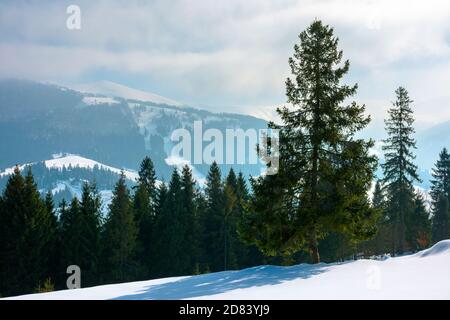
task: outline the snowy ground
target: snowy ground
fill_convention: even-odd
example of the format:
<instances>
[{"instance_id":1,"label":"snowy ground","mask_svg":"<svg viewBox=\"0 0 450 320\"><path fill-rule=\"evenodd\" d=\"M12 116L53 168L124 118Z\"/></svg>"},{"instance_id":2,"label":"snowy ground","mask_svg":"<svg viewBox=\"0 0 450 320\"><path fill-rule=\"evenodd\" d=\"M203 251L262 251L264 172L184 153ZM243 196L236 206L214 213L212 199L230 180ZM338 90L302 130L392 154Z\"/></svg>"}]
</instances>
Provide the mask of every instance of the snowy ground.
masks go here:
<instances>
[{"instance_id":1,"label":"snowy ground","mask_svg":"<svg viewBox=\"0 0 450 320\"><path fill-rule=\"evenodd\" d=\"M413 255L393 258L382 261L362 260L336 264L325 264L313 265L303 264L290 267L266 266L256 267L238 271L229 271L196 276L169 278L138 282L110 285L81 289L60 291L51 293L20 296L14 299L134 299L138 300L155 299L309 299L450 299L450 239L440 242L431 248Z\"/></svg>"}]
</instances>

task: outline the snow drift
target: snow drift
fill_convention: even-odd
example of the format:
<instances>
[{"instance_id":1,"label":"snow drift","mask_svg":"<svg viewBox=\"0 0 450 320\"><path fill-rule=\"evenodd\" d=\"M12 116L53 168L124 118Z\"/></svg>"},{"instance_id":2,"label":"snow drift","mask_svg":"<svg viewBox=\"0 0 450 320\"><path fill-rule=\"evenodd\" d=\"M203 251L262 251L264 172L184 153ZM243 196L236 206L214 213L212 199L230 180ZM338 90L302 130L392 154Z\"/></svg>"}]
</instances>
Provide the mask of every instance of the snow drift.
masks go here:
<instances>
[{"instance_id":1,"label":"snow drift","mask_svg":"<svg viewBox=\"0 0 450 320\"><path fill-rule=\"evenodd\" d=\"M382 261L374 260L361 260L342 263L310 265L304 264L289 267L271 266L261 266L238 271L228 271L196 276L178 277L101 286L96 287L20 296L12 299L114 299L131 300L164 299L277 299L450 299L450 240L445 240L424 251L411 255L387 259Z\"/></svg>"}]
</instances>

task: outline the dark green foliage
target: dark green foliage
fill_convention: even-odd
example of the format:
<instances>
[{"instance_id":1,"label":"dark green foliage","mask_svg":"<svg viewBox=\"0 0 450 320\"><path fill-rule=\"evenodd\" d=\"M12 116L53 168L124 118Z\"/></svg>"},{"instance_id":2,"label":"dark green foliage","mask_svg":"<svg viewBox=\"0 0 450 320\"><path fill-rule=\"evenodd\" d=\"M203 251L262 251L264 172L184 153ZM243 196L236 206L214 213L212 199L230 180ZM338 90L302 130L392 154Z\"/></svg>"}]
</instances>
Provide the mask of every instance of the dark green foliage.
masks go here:
<instances>
[{"instance_id":1,"label":"dark green foliage","mask_svg":"<svg viewBox=\"0 0 450 320\"><path fill-rule=\"evenodd\" d=\"M118 282L136 279L138 271L137 265L135 260L136 248L136 241L138 230L134 218L132 203L127 186L126 186L123 172L113 192L113 197L109 209L109 213L104 226L104 231L102 239L103 274L105 275L108 282Z\"/></svg>"},{"instance_id":2,"label":"dark green foliage","mask_svg":"<svg viewBox=\"0 0 450 320\"><path fill-rule=\"evenodd\" d=\"M216 162L213 162L207 175L205 193L207 202L204 220L204 224L202 242L206 257L205 262L210 271L222 271L225 267L225 239L224 230L225 222L224 218L225 214L225 205L224 188L222 183L220 170Z\"/></svg>"},{"instance_id":3,"label":"dark green foliage","mask_svg":"<svg viewBox=\"0 0 450 320\"><path fill-rule=\"evenodd\" d=\"M432 237L433 243L450 238L449 214L449 203L447 197L441 194L438 202L434 206L434 213L432 223Z\"/></svg>"},{"instance_id":4,"label":"dark green foliage","mask_svg":"<svg viewBox=\"0 0 450 320\"><path fill-rule=\"evenodd\" d=\"M413 181L420 181L417 172L417 167L414 163L415 156L412 150L416 148L416 142L412 136L415 131L413 127L414 120L413 116L413 112L410 106L413 101L409 97L408 92L403 87L399 87L396 91L396 100L388 111L389 117L385 122L388 138L384 141L385 161L382 165L384 176L384 181L388 196L387 207L388 212L393 233L392 239L391 250L392 254L404 252L408 247L406 240L407 228L406 223L408 216L413 214L415 206L414 200Z\"/></svg>"},{"instance_id":5,"label":"dark green foliage","mask_svg":"<svg viewBox=\"0 0 450 320\"><path fill-rule=\"evenodd\" d=\"M0 231L1 235L0 252L0 294L5 295L11 295L30 292L51 275L49 264L52 258L50 249L52 245L56 231L54 221L54 217L47 209L46 203L41 199L30 169L24 179L17 167L9 179L1 201L2 207L0 211Z\"/></svg>"},{"instance_id":6,"label":"dark green foliage","mask_svg":"<svg viewBox=\"0 0 450 320\"><path fill-rule=\"evenodd\" d=\"M429 218L429 213L426 207L424 197L421 193L416 193L414 197L414 209L411 214L407 216L406 223L406 239L409 244L409 248L414 252L425 249L425 248L429 247L431 240L431 222Z\"/></svg>"},{"instance_id":7,"label":"dark green foliage","mask_svg":"<svg viewBox=\"0 0 450 320\"><path fill-rule=\"evenodd\" d=\"M284 108L277 110L283 122L282 127L271 123L270 128L280 129L280 168L277 175L261 177L252 181L255 196L252 202L252 209L246 223L248 237L267 254L272 255L281 254L290 255L302 249L308 250L314 263L319 262L318 241L331 231L347 235L353 241L361 241L373 235L375 231L373 224L375 217L366 195L372 181L377 159L369 154L369 150L373 145L373 141L365 141L354 137L355 133L368 125L370 119L364 115L365 106L359 106L354 102L347 106L343 105L345 101L356 93L357 85L349 86L340 83L349 69L349 61L342 62L342 51L338 50L338 40L333 33L333 29L315 20L299 37L300 43L295 45L293 57L288 60L294 78L286 80L286 91L289 103L293 105L293 109Z\"/></svg>"},{"instance_id":8,"label":"dark green foliage","mask_svg":"<svg viewBox=\"0 0 450 320\"><path fill-rule=\"evenodd\" d=\"M133 206L135 219L138 229L136 256L141 268L140 272L143 279L149 278L153 262L152 255L153 237L155 221L156 199L156 177L152 161L149 157L145 157L141 164L139 172L139 177L133 198Z\"/></svg>"},{"instance_id":9,"label":"dark green foliage","mask_svg":"<svg viewBox=\"0 0 450 320\"><path fill-rule=\"evenodd\" d=\"M84 182L82 191L81 202L75 196L72 200L69 208L64 200L60 207L60 239L61 261L60 272L65 272L68 266L73 265L79 266L82 272L82 287L91 286L99 283L98 277L100 265L100 239L101 217L100 207L101 207L100 197L95 185Z\"/></svg>"},{"instance_id":10,"label":"dark green foliage","mask_svg":"<svg viewBox=\"0 0 450 320\"><path fill-rule=\"evenodd\" d=\"M433 219L432 237L433 243L437 242L441 240L450 238L450 226L449 228L450 218L449 206L450 200L450 156L446 148L444 148L439 155L439 159L432 173L433 177L431 190Z\"/></svg>"},{"instance_id":11,"label":"dark green foliage","mask_svg":"<svg viewBox=\"0 0 450 320\"><path fill-rule=\"evenodd\" d=\"M157 215L156 228L156 250L158 258L155 262L156 275L161 276L168 276L179 275L183 273L183 269L189 266L188 255L191 253L182 252L185 238L185 226L183 223L183 209L181 185L181 179L177 169L174 169L172 175L167 194L163 194L165 198L161 205L160 209ZM165 189L162 190L165 193Z\"/></svg>"},{"instance_id":12,"label":"dark green foliage","mask_svg":"<svg viewBox=\"0 0 450 320\"><path fill-rule=\"evenodd\" d=\"M182 206L181 215L179 218L183 227L182 229L184 240L182 244L179 259L181 259L184 264L181 270L181 274L192 274L198 265L200 252L199 249L200 241L198 233L198 222L197 224L198 214L195 200L196 194L195 185L196 183L192 175L192 171L189 166L185 165L182 170L181 183L181 202Z\"/></svg>"}]
</instances>

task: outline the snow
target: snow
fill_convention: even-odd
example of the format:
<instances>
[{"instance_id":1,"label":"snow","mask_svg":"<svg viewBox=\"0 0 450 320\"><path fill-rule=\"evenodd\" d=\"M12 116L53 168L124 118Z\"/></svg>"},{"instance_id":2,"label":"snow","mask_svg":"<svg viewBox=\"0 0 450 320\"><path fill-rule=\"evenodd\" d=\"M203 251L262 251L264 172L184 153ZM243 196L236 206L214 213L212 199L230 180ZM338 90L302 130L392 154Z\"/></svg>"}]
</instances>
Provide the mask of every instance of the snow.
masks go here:
<instances>
[{"instance_id":1,"label":"snow","mask_svg":"<svg viewBox=\"0 0 450 320\"><path fill-rule=\"evenodd\" d=\"M70 166L73 168L77 167L82 168L87 168L92 169L97 166L100 169L108 170L115 173L120 174L122 170L117 168L106 165L93 160L76 155L69 154L65 156L44 161L46 168L60 169L67 168ZM128 170L124 170L124 173L127 179L134 181L138 178L138 173L134 171Z\"/></svg>"},{"instance_id":2,"label":"snow","mask_svg":"<svg viewBox=\"0 0 450 320\"><path fill-rule=\"evenodd\" d=\"M174 166L181 172L184 166L186 165L191 169L193 178L197 181L198 184L202 187L206 185L206 179L203 174L202 174L192 165L190 161L181 157L174 155L172 155L164 159L167 165L172 166Z\"/></svg>"},{"instance_id":3,"label":"snow","mask_svg":"<svg viewBox=\"0 0 450 320\"><path fill-rule=\"evenodd\" d=\"M12 298L37 300L54 299L121 299L125 300L168 299L246 299L253 300L266 299L270 300L285 299L450 299L450 239L438 243L431 248L412 255L386 259L382 261L372 260L360 260L341 263L312 265L302 264L288 267L274 266L262 266L236 271L228 271L195 276L166 278L154 280L109 285L73 290L66 290L49 293L26 295Z\"/></svg>"},{"instance_id":4,"label":"snow","mask_svg":"<svg viewBox=\"0 0 450 320\"><path fill-rule=\"evenodd\" d=\"M111 105L115 104L119 104L119 101L116 100L110 97L102 97L91 96L87 97L84 97L82 101L86 104L89 105L93 105L106 104Z\"/></svg>"},{"instance_id":5,"label":"snow","mask_svg":"<svg viewBox=\"0 0 450 320\"><path fill-rule=\"evenodd\" d=\"M85 168L92 169L96 166L100 169L108 170L115 173L120 174L122 170L117 168L106 165L91 159L85 158L78 155L68 154L54 154L53 156L54 158L50 160L45 160L44 163L47 168L60 169L67 168L70 166L73 168L79 167L80 168ZM123 169L124 173L127 179L134 181L138 178L138 173L134 171ZM6 169L0 173L0 177L11 175L13 174L15 167L11 167ZM19 169L21 171L27 167L37 163L29 163L27 164L19 165Z\"/></svg>"},{"instance_id":6,"label":"snow","mask_svg":"<svg viewBox=\"0 0 450 320\"><path fill-rule=\"evenodd\" d=\"M104 95L110 97L119 97L127 99L137 100L141 101L152 102L158 104L164 104L174 106L182 106L182 104L174 100L167 98L161 96L156 94L143 91L128 87L114 82L108 81L101 81L92 83L77 85L72 86L73 89L85 93L92 93Z\"/></svg>"}]
</instances>

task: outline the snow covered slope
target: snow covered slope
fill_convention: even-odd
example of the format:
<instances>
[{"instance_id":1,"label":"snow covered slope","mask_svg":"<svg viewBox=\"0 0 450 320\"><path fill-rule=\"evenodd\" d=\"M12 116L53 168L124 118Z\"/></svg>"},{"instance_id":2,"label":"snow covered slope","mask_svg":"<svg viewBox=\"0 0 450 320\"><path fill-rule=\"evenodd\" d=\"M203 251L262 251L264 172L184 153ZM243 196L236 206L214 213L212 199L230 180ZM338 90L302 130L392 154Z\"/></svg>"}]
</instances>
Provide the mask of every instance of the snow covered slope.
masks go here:
<instances>
[{"instance_id":1,"label":"snow covered slope","mask_svg":"<svg viewBox=\"0 0 450 320\"><path fill-rule=\"evenodd\" d=\"M15 297L15 299L135 299L139 300L152 299L450 299L450 239L438 243L431 248L412 255L387 259L383 261L361 260L337 264L325 264L313 265L303 264L289 267L269 266L256 267L238 271L229 271L196 276L169 278L139 282L100 286L89 288Z\"/></svg>"},{"instance_id":2,"label":"snow covered slope","mask_svg":"<svg viewBox=\"0 0 450 320\"><path fill-rule=\"evenodd\" d=\"M87 168L92 169L97 166L99 169L108 170L115 173L120 174L122 170L117 168L105 165L94 160L89 159L76 155L69 155L71 154L60 157L57 157L53 159L44 161L46 168L53 168L62 169L63 167L68 168L69 166L74 167ZM125 177L135 182L138 177L138 173L134 171L128 170L123 170Z\"/></svg>"},{"instance_id":3,"label":"snow covered slope","mask_svg":"<svg viewBox=\"0 0 450 320\"><path fill-rule=\"evenodd\" d=\"M106 165L93 160L76 155L68 154L63 155L54 155L54 159L42 161L47 168L60 169L72 167L73 168L82 168L93 169L95 166L99 169L108 170L115 173L120 174L122 170L117 168ZM123 170L126 178L132 181L136 181L138 177L138 173L134 171L128 170ZM0 177L11 175L14 171L15 167L5 169L3 172L0 172ZM35 164L36 163L31 163L27 164L23 164L18 166L21 171L28 166Z\"/></svg>"},{"instance_id":4,"label":"snow covered slope","mask_svg":"<svg viewBox=\"0 0 450 320\"><path fill-rule=\"evenodd\" d=\"M160 96L152 93L146 92L132 88L114 82L108 81L100 81L92 83L70 86L74 89L86 93L91 93L104 95L112 98L117 97L128 99L150 102L160 104L164 104L172 106L181 106L182 104L178 102L171 99Z\"/></svg>"}]
</instances>

